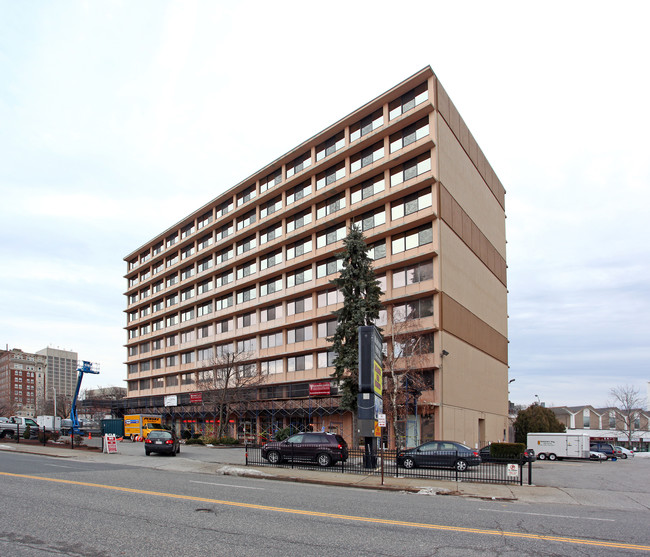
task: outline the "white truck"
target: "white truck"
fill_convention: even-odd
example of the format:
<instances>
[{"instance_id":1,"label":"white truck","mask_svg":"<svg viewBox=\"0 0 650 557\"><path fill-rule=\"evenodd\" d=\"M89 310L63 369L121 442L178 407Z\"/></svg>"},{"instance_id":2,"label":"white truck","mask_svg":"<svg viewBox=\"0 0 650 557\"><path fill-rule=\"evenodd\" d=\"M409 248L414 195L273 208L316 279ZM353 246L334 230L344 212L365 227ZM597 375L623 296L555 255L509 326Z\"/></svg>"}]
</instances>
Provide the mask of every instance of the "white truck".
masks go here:
<instances>
[{"instance_id":1,"label":"white truck","mask_svg":"<svg viewBox=\"0 0 650 557\"><path fill-rule=\"evenodd\" d=\"M11 416L7 422L0 422L0 438L4 438L5 436L14 437L18 434L18 435L22 436L27 428L29 428L31 437L38 437L38 424L33 419L24 417L15 416Z\"/></svg>"},{"instance_id":2,"label":"white truck","mask_svg":"<svg viewBox=\"0 0 650 557\"><path fill-rule=\"evenodd\" d=\"M48 415L36 416L36 421L40 428L45 428L43 429L48 432L61 431L61 417L57 416Z\"/></svg>"},{"instance_id":3,"label":"white truck","mask_svg":"<svg viewBox=\"0 0 650 557\"><path fill-rule=\"evenodd\" d=\"M590 437L588 434L574 433L529 433L527 436L527 450L535 455L538 460L561 460L565 458L580 459L590 459Z\"/></svg>"}]
</instances>

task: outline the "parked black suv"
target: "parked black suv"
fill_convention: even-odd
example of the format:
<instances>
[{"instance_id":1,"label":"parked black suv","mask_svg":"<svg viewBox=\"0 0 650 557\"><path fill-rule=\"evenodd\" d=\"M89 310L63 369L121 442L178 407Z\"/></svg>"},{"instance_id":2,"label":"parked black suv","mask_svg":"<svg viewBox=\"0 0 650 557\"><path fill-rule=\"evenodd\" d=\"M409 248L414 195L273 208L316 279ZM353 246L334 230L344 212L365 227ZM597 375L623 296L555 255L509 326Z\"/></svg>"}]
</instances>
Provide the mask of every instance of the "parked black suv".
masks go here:
<instances>
[{"instance_id":1,"label":"parked black suv","mask_svg":"<svg viewBox=\"0 0 650 557\"><path fill-rule=\"evenodd\" d=\"M592 442L590 445L590 451L599 452L605 454L608 459L619 456L613 445L611 443L601 442Z\"/></svg>"},{"instance_id":2,"label":"parked black suv","mask_svg":"<svg viewBox=\"0 0 650 557\"><path fill-rule=\"evenodd\" d=\"M285 460L315 462L324 467L332 465L339 461L344 462L348 459L348 445L341 435L322 432L316 433L307 432L293 435L281 442L271 442L264 445L261 450L261 456L273 464L278 464Z\"/></svg>"}]
</instances>

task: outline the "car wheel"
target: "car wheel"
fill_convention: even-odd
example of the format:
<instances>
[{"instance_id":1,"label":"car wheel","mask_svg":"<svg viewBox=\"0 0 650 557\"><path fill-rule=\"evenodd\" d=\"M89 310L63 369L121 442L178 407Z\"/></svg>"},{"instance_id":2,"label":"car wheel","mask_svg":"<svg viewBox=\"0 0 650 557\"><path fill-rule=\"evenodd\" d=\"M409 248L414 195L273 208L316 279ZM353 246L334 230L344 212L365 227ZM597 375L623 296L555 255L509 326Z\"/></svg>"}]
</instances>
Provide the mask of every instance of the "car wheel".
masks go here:
<instances>
[{"instance_id":1,"label":"car wheel","mask_svg":"<svg viewBox=\"0 0 650 557\"><path fill-rule=\"evenodd\" d=\"M550 461L554 461L557 460L557 456L555 454L551 453L548 457Z\"/></svg>"},{"instance_id":2,"label":"car wheel","mask_svg":"<svg viewBox=\"0 0 650 557\"><path fill-rule=\"evenodd\" d=\"M542 461L546 459L546 454L544 453L540 453L537 455L537 459Z\"/></svg>"},{"instance_id":3,"label":"car wheel","mask_svg":"<svg viewBox=\"0 0 650 557\"><path fill-rule=\"evenodd\" d=\"M279 464L281 461L281 456L279 452L275 451L269 451L267 455L267 457L268 461L272 464Z\"/></svg>"},{"instance_id":4,"label":"car wheel","mask_svg":"<svg viewBox=\"0 0 650 557\"><path fill-rule=\"evenodd\" d=\"M176 453L177 454L181 453L180 452L180 444L177 448Z\"/></svg>"},{"instance_id":5,"label":"car wheel","mask_svg":"<svg viewBox=\"0 0 650 557\"><path fill-rule=\"evenodd\" d=\"M468 465L466 461L462 459L460 459L455 462L454 466L457 471L462 472L466 471L468 467Z\"/></svg>"},{"instance_id":6,"label":"car wheel","mask_svg":"<svg viewBox=\"0 0 650 557\"><path fill-rule=\"evenodd\" d=\"M149 450L145 450L145 455L148 456L150 455L150 451Z\"/></svg>"},{"instance_id":7,"label":"car wheel","mask_svg":"<svg viewBox=\"0 0 650 557\"><path fill-rule=\"evenodd\" d=\"M330 455L326 453L320 453L317 457L317 461L320 467L327 467L331 465L332 463L332 459Z\"/></svg>"},{"instance_id":8,"label":"car wheel","mask_svg":"<svg viewBox=\"0 0 650 557\"><path fill-rule=\"evenodd\" d=\"M628 458L626 454L623 454L619 457L625 459L627 459Z\"/></svg>"},{"instance_id":9,"label":"car wheel","mask_svg":"<svg viewBox=\"0 0 650 557\"><path fill-rule=\"evenodd\" d=\"M175 452L177 451L172 451L170 454L175 457L177 453Z\"/></svg>"},{"instance_id":10,"label":"car wheel","mask_svg":"<svg viewBox=\"0 0 650 557\"><path fill-rule=\"evenodd\" d=\"M416 467L416 464L414 460L410 457L406 457L403 461L402 466L407 469L412 469Z\"/></svg>"}]
</instances>

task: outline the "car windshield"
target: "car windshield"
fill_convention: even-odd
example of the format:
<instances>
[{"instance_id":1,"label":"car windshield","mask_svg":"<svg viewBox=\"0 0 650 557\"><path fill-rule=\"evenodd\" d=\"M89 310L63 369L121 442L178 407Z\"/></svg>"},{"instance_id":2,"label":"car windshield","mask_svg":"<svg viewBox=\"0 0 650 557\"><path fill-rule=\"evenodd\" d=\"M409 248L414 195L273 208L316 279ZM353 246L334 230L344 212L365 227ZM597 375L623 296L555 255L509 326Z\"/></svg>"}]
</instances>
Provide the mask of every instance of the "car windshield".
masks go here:
<instances>
[{"instance_id":1,"label":"car windshield","mask_svg":"<svg viewBox=\"0 0 650 557\"><path fill-rule=\"evenodd\" d=\"M171 439L172 437L171 433L164 431L152 431L149 435L150 440L151 439L155 438L162 439Z\"/></svg>"}]
</instances>

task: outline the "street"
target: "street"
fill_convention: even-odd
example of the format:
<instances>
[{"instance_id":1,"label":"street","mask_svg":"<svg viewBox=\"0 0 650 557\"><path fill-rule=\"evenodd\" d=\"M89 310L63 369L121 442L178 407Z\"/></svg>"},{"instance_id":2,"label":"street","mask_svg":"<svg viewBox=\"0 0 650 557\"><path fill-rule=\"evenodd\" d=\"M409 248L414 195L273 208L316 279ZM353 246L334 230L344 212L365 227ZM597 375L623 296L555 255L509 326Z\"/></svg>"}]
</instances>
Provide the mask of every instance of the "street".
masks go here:
<instances>
[{"instance_id":1,"label":"street","mask_svg":"<svg viewBox=\"0 0 650 557\"><path fill-rule=\"evenodd\" d=\"M0 459L3 503L0 507L0 555L21 556L207 555L445 555L612 555L631 555L649 552L646 511L535 503L519 503L377 491L152 469L107 462L85 462L28 454L2 452ZM167 457L149 457L171 462L181 458Z\"/></svg>"}]
</instances>

